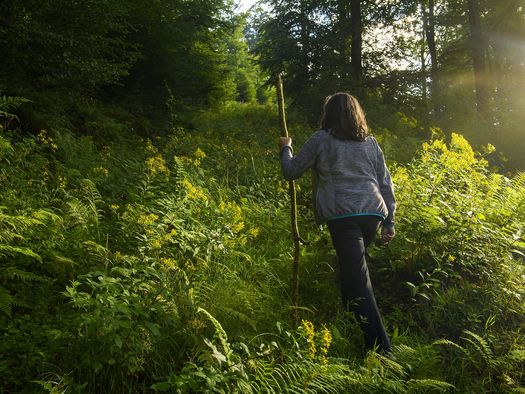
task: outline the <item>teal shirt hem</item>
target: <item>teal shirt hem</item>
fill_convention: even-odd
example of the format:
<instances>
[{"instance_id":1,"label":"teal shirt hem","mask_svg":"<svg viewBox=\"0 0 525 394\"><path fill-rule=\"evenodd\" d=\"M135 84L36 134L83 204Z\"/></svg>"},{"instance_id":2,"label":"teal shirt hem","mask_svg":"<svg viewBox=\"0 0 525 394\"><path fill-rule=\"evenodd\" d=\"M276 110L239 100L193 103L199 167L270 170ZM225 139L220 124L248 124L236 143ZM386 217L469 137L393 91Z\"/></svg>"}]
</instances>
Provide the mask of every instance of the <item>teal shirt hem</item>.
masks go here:
<instances>
[{"instance_id":1,"label":"teal shirt hem","mask_svg":"<svg viewBox=\"0 0 525 394\"><path fill-rule=\"evenodd\" d=\"M329 219L328 221L344 218L348 217L365 216L376 216L382 219L383 221L385 218L385 216L381 214L375 213L355 213L353 214L348 214L335 217Z\"/></svg>"}]
</instances>

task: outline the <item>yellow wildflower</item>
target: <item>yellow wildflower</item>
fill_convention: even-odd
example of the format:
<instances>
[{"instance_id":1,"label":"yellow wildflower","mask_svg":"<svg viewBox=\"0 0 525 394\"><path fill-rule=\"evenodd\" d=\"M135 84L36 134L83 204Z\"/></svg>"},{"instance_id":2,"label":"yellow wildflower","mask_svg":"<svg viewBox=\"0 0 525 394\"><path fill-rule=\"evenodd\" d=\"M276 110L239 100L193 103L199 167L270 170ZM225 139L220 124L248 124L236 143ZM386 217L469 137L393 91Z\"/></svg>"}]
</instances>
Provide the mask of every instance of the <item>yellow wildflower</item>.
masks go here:
<instances>
[{"instance_id":1,"label":"yellow wildflower","mask_svg":"<svg viewBox=\"0 0 525 394\"><path fill-rule=\"evenodd\" d=\"M259 234L260 230L258 227L253 227L248 230L248 234L252 236L252 237L256 237Z\"/></svg>"},{"instance_id":2,"label":"yellow wildflower","mask_svg":"<svg viewBox=\"0 0 525 394\"><path fill-rule=\"evenodd\" d=\"M171 241L172 240L172 236L171 233L167 233L167 234L162 235L159 239L162 244L164 244Z\"/></svg>"},{"instance_id":3,"label":"yellow wildflower","mask_svg":"<svg viewBox=\"0 0 525 394\"><path fill-rule=\"evenodd\" d=\"M279 181L278 185L277 186L277 192L280 193L286 193L288 192L288 188L287 188L283 186L283 182Z\"/></svg>"},{"instance_id":4,"label":"yellow wildflower","mask_svg":"<svg viewBox=\"0 0 525 394\"><path fill-rule=\"evenodd\" d=\"M65 177L59 176L58 175L58 180L59 188L64 189L66 188L67 184L67 179Z\"/></svg>"},{"instance_id":5,"label":"yellow wildflower","mask_svg":"<svg viewBox=\"0 0 525 394\"><path fill-rule=\"evenodd\" d=\"M44 170L42 174L43 181L42 182L44 183L48 181L50 177L50 173L48 169L44 169Z\"/></svg>"},{"instance_id":6,"label":"yellow wildflower","mask_svg":"<svg viewBox=\"0 0 525 394\"><path fill-rule=\"evenodd\" d=\"M197 159L201 160L205 158L206 156L206 154L199 148L198 147L194 154Z\"/></svg>"},{"instance_id":7,"label":"yellow wildflower","mask_svg":"<svg viewBox=\"0 0 525 394\"><path fill-rule=\"evenodd\" d=\"M397 112L400 117L400 121L401 123L410 127L413 128L417 127L417 122L416 118L408 116L405 114Z\"/></svg>"},{"instance_id":8,"label":"yellow wildflower","mask_svg":"<svg viewBox=\"0 0 525 394\"><path fill-rule=\"evenodd\" d=\"M45 129L42 129L38 135L37 136L37 141L41 143L43 145L49 146L54 152L58 149L58 145L54 142L53 138L50 137Z\"/></svg>"},{"instance_id":9,"label":"yellow wildflower","mask_svg":"<svg viewBox=\"0 0 525 394\"><path fill-rule=\"evenodd\" d=\"M400 167L396 170L395 174L394 179L394 184L404 184L409 182L409 175L407 169L403 167Z\"/></svg>"},{"instance_id":10,"label":"yellow wildflower","mask_svg":"<svg viewBox=\"0 0 525 394\"><path fill-rule=\"evenodd\" d=\"M184 178L181 182L181 183L184 188L186 192L186 196L190 199L207 201L208 199L206 195L201 188L192 184L188 179Z\"/></svg>"},{"instance_id":11,"label":"yellow wildflower","mask_svg":"<svg viewBox=\"0 0 525 394\"><path fill-rule=\"evenodd\" d=\"M144 226L148 226L152 225L155 221L159 219L160 218L156 215L152 213L147 215L142 215L138 218L137 223L142 225Z\"/></svg>"},{"instance_id":12,"label":"yellow wildflower","mask_svg":"<svg viewBox=\"0 0 525 394\"><path fill-rule=\"evenodd\" d=\"M165 265L166 267L171 268L175 268L177 264L175 260L171 258L162 258L161 261L161 263Z\"/></svg>"},{"instance_id":13,"label":"yellow wildflower","mask_svg":"<svg viewBox=\"0 0 525 394\"><path fill-rule=\"evenodd\" d=\"M313 323L307 320L302 320L301 325L304 330L308 346L308 354L311 358L315 357L316 351L316 345L314 340L315 336L315 331Z\"/></svg>"},{"instance_id":14,"label":"yellow wildflower","mask_svg":"<svg viewBox=\"0 0 525 394\"><path fill-rule=\"evenodd\" d=\"M153 249L161 249L163 245L162 240L160 239L155 239L151 241L150 244Z\"/></svg>"},{"instance_id":15,"label":"yellow wildflower","mask_svg":"<svg viewBox=\"0 0 525 394\"><path fill-rule=\"evenodd\" d=\"M206 154L199 148L198 147L194 154L195 158L196 159L192 162L195 166L199 166L204 158L206 157Z\"/></svg>"},{"instance_id":16,"label":"yellow wildflower","mask_svg":"<svg viewBox=\"0 0 525 394\"><path fill-rule=\"evenodd\" d=\"M483 150L485 154L490 154L496 151L496 150L495 146L489 143L487 145L482 147Z\"/></svg>"},{"instance_id":17,"label":"yellow wildflower","mask_svg":"<svg viewBox=\"0 0 525 394\"><path fill-rule=\"evenodd\" d=\"M92 169L93 172L97 174L104 175L102 176L108 177L109 173L109 170L107 168L101 167L96 167Z\"/></svg>"},{"instance_id":18,"label":"yellow wildflower","mask_svg":"<svg viewBox=\"0 0 525 394\"><path fill-rule=\"evenodd\" d=\"M327 354L332 341L332 336L330 330L325 326L324 325L320 333L321 337L321 344L320 351L323 355Z\"/></svg>"},{"instance_id":19,"label":"yellow wildflower","mask_svg":"<svg viewBox=\"0 0 525 394\"><path fill-rule=\"evenodd\" d=\"M238 205L234 202L230 204L230 207L233 209L234 217L237 221L238 220L242 218L242 211L239 205Z\"/></svg>"},{"instance_id":20,"label":"yellow wildflower","mask_svg":"<svg viewBox=\"0 0 525 394\"><path fill-rule=\"evenodd\" d=\"M41 143L46 145L49 143L48 134L47 136L47 131L44 129L43 128L37 136L37 140Z\"/></svg>"},{"instance_id":21,"label":"yellow wildflower","mask_svg":"<svg viewBox=\"0 0 525 394\"><path fill-rule=\"evenodd\" d=\"M462 136L453 132L450 145L451 149L441 156L441 163L449 168L456 170L470 170L478 161L475 157L474 151L466 139Z\"/></svg>"},{"instance_id":22,"label":"yellow wildflower","mask_svg":"<svg viewBox=\"0 0 525 394\"><path fill-rule=\"evenodd\" d=\"M145 163L148 170L151 175L162 174L168 176L170 172L165 160L164 159L161 155L158 155L153 157L146 159Z\"/></svg>"},{"instance_id":23,"label":"yellow wildflower","mask_svg":"<svg viewBox=\"0 0 525 394\"><path fill-rule=\"evenodd\" d=\"M232 226L232 230L234 233L238 233L239 232L245 227L245 223L242 221L241 221L234 223Z\"/></svg>"},{"instance_id":24,"label":"yellow wildflower","mask_svg":"<svg viewBox=\"0 0 525 394\"><path fill-rule=\"evenodd\" d=\"M146 149L145 147L146 152L153 153L151 154L156 154L158 153L158 149L153 145L150 139L147 139L146 144Z\"/></svg>"},{"instance_id":25,"label":"yellow wildflower","mask_svg":"<svg viewBox=\"0 0 525 394\"><path fill-rule=\"evenodd\" d=\"M465 138L461 135L456 133L452 133L451 141L450 146L451 144L451 147L469 154L474 154L474 152L471 146Z\"/></svg>"}]
</instances>

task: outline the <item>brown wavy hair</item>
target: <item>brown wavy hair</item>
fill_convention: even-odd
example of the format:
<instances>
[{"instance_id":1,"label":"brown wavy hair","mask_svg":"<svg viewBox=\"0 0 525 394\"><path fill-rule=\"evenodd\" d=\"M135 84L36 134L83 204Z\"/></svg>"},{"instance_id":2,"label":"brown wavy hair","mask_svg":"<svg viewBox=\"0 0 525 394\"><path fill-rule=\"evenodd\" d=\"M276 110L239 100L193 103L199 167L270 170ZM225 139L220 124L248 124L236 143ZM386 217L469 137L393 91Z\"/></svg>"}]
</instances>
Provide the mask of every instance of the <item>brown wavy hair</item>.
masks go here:
<instances>
[{"instance_id":1,"label":"brown wavy hair","mask_svg":"<svg viewBox=\"0 0 525 394\"><path fill-rule=\"evenodd\" d=\"M340 92L329 96L325 100L320 124L320 128L330 133L336 138L342 140L351 140L364 141L369 134L364 111L355 97L347 93Z\"/></svg>"}]
</instances>

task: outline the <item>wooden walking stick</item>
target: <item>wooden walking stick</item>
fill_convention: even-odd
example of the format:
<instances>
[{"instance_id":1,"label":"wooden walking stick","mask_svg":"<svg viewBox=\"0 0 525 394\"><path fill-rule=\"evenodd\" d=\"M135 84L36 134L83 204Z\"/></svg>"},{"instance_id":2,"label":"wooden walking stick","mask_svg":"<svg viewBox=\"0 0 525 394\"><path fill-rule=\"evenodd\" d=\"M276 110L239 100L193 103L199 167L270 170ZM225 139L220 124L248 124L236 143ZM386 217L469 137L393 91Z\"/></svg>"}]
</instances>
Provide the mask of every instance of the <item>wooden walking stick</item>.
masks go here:
<instances>
[{"instance_id":1,"label":"wooden walking stick","mask_svg":"<svg viewBox=\"0 0 525 394\"><path fill-rule=\"evenodd\" d=\"M292 299L294 306L298 306L298 292L299 270L300 245L302 240L299 234L297 219L297 205L295 183L293 180L289 182L289 193L291 201L291 225L294 247L293 275L292 282ZM289 137L286 123L284 103L283 84L281 75L279 75L277 82L277 89L279 116L282 137ZM297 308L295 312L297 317Z\"/></svg>"}]
</instances>

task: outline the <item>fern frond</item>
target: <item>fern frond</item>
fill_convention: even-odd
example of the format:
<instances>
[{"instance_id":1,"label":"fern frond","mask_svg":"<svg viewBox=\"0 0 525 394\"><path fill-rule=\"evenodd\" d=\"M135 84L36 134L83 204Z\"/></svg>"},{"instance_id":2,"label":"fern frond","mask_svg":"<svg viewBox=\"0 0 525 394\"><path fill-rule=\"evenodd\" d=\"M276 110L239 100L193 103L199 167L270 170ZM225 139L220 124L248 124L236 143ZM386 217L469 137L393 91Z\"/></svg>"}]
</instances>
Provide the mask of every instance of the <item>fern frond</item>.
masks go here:
<instances>
[{"instance_id":1,"label":"fern frond","mask_svg":"<svg viewBox=\"0 0 525 394\"><path fill-rule=\"evenodd\" d=\"M60 255L54 255L53 257L55 261L55 262L59 263L63 265L72 266L70 267L76 266L79 264L70 258Z\"/></svg>"},{"instance_id":2,"label":"fern frond","mask_svg":"<svg viewBox=\"0 0 525 394\"><path fill-rule=\"evenodd\" d=\"M11 256L21 255L25 256L30 257L39 261L40 262L42 262L42 258L36 253L35 252L28 248L11 246L11 245L0 244L0 257Z\"/></svg>"},{"instance_id":3,"label":"fern frond","mask_svg":"<svg viewBox=\"0 0 525 394\"><path fill-rule=\"evenodd\" d=\"M13 110L25 103L31 102L31 101L23 97L11 96L2 95L1 97L0 95L0 110L2 111L6 111Z\"/></svg>"},{"instance_id":4,"label":"fern frond","mask_svg":"<svg viewBox=\"0 0 525 394\"><path fill-rule=\"evenodd\" d=\"M383 373L385 377L392 379L400 379L407 376L407 372L403 366L395 360L373 352L372 357L376 358L380 361L383 368Z\"/></svg>"},{"instance_id":5,"label":"fern frond","mask_svg":"<svg viewBox=\"0 0 525 394\"><path fill-rule=\"evenodd\" d=\"M17 116L9 112L16 109L20 106L25 103L29 102L31 101L23 97L9 96L4 95L0 97L0 117L11 119L18 119Z\"/></svg>"},{"instance_id":6,"label":"fern frond","mask_svg":"<svg viewBox=\"0 0 525 394\"><path fill-rule=\"evenodd\" d=\"M519 172L512 180L512 184L515 189L520 191L525 192L525 172Z\"/></svg>"},{"instance_id":7,"label":"fern frond","mask_svg":"<svg viewBox=\"0 0 525 394\"><path fill-rule=\"evenodd\" d=\"M191 296L195 304L201 304L199 305L207 304L210 300L210 298L215 288L215 285L205 282L205 280L196 280L194 279L192 283L192 292Z\"/></svg>"},{"instance_id":8,"label":"fern frond","mask_svg":"<svg viewBox=\"0 0 525 394\"><path fill-rule=\"evenodd\" d=\"M232 353L228 340L227 333L217 319L204 309L198 306L197 313L203 313L213 325L215 329L215 333L218 338L220 342L224 352L227 357Z\"/></svg>"},{"instance_id":9,"label":"fern frond","mask_svg":"<svg viewBox=\"0 0 525 394\"><path fill-rule=\"evenodd\" d=\"M93 206L98 205L103 203L103 198L93 181L89 179L82 179L81 183L83 187L83 192L84 190L86 198Z\"/></svg>"},{"instance_id":10,"label":"fern frond","mask_svg":"<svg viewBox=\"0 0 525 394\"><path fill-rule=\"evenodd\" d=\"M476 354L466 349L466 354L471 358L474 363L481 357L485 361L486 365L494 365L498 362L494 357L493 353L487 340L476 334L468 330L464 330L464 334L468 335L468 337L461 337L466 341L471 344L476 353Z\"/></svg>"},{"instance_id":11,"label":"fern frond","mask_svg":"<svg viewBox=\"0 0 525 394\"><path fill-rule=\"evenodd\" d=\"M443 381L431 379L412 379L407 382L407 388L409 392L416 392L427 393L433 390L438 390L442 392L449 390L454 390L455 386L449 383Z\"/></svg>"},{"instance_id":12,"label":"fern frond","mask_svg":"<svg viewBox=\"0 0 525 394\"><path fill-rule=\"evenodd\" d=\"M97 228L102 212L98 207L103 204L103 198L96 186L91 180L87 179L83 179L82 182L83 188L81 189L85 192L84 198L87 203L89 207L94 220L95 220Z\"/></svg>"},{"instance_id":13,"label":"fern frond","mask_svg":"<svg viewBox=\"0 0 525 394\"><path fill-rule=\"evenodd\" d=\"M52 223L60 221L61 217L53 212L45 209L39 209L41 210L34 211L31 215L33 219L36 219L38 224L42 224L50 222Z\"/></svg>"},{"instance_id":14,"label":"fern frond","mask_svg":"<svg viewBox=\"0 0 525 394\"><path fill-rule=\"evenodd\" d=\"M499 191L493 198L498 202L500 206L504 207L515 215L519 215L525 207L525 172L519 173L502 188Z\"/></svg>"},{"instance_id":15,"label":"fern frond","mask_svg":"<svg viewBox=\"0 0 525 394\"><path fill-rule=\"evenodd\" d=\"M105 262L108 257L110 253L109 249L108 249L104 246L96 242L92 241L84 241L82 244L88 254L94 257L100 262Z\"/></svg>"},{"instance_id":16,"label":"fern frond","mask_svg":"<svg viewBox=\"0 0 525 394\"><path fill-rule=\"evenodd\" d=\"M525 362L525 349L516 349L509 352L506 358L513 361L514 362Z\"/></svg>"},{"instance_id":17,"label":"fern frond","mask_svg":"<svg viewBox=\"0 0 525 394\"><path fill-rule=\"evenodd\" d=\"M27 232L34 227L45 224L36 218L29 217L20 215L10 215L0 212L0 242L10 242L17 237L19 238L22 234Z\"/></svg>"},{"instance_id":18,"label":"fern frond","mask_svg":"<svg viewBox=\"0 0 525 394\"><path fill-rule=\"evenodd\" d=\"M188 174L189 174L185 163L184 162L182 158L175 156L174 157L174 165L175 163L174 170L174 177L177 182L180 181L185 178L188 178Z\"/></svg>"},{"instance_id":19,"label":"fern frond","mask_svg":"<svg viewBox=\"0 0 525 394\"><path fill-rule=\"evenodd\" d=\"M67 213L70 218L74 220L73 225L86 225L89 221L89 207L84 203L76 198L72 198L67 204L68 209Z\"/></svg>"},{"instance_id":20,"label":"fern frond","mask_svg":"<svg viewBox=\"0 0 525 394\"><path fill-rule=\"evenodd\" d=\"M371 380L364 376L356 373L343 364L331 364L325 365L305 360L301 361L295 359L294 362L265 367L261 369L255 381L251 381L255 392L279 393L283 392L294 393L332 393L357 392L361 393L372 392L374 386Z\"/></svg>"},{"instance_id":21,"label":"fern frond","mask_svg":"<svg viewBox=\"0 0 525 394\"><path fill-rule=\"evenodd\" d=\"M463 352L465 351L465 348L450 340L445 339L441 339L433 342L432 345L441 345L450 346L455 348Z\"/></svg>"},{"instance_id":22,"label":"fern frond","mask_svg":"<svg viewBox=\"0 0 525 394\"><path fill-rule=\"evenodd\" d=\"M238 321L243 323L248 326L254 330L256 330L256 324L254 319L245 313L242 312L236 309L231 308L227 306L218 305L218 309L233 317Z\"/></svg>"},{"instance_id":23,"label":"fern frond","mask_svg":"<svg viewBox=\"0 0 525 394\"><path fill-rule=\"evenodd\" d=\"M15 299L14 298L4 287L0 285L0 311L4 312L7 316L11 317L11 311L14 304Z\"/></svg>"},{"instance_id":24,"label":"fern frond","mask_svg":"<svg viewBox=\"0 0 525 394\"><path fill-rule=\"evenodd\" d=\"M9 267L4 270L3 276L9 279L16 279L20 280L24 282L43 282L47 280L45 278L37 274L30 272L21 270L14 267Z\"/></svg>"}]
</instances>

